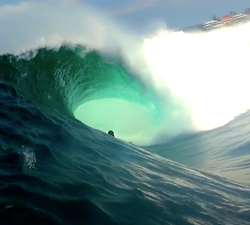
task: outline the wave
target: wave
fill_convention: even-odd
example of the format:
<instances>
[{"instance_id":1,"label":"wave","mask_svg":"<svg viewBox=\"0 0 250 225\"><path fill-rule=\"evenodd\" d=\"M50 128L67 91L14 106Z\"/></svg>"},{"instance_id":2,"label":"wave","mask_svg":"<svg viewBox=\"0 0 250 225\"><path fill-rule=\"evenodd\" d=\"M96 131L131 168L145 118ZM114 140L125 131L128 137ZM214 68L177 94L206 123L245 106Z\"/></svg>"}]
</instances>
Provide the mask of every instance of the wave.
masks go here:
<instances>
[{"instance_id":1,"label":"wave","mask_svg":"<svg viewBox=\"0 0 250 225\"><path fill-rule=\"evenodd\" d=\"M144 145L165 142L168 138L184 132L211 129L224 125L238 115L249 109L248 93L247 58L250 37L247 32L250 24L203 33L188 34L178 31L162 30L151 37L142 38L117 25L99 11L85 4L74 2L65 1L61 3L41 3L27 2L12 6L4 6L0 8L1 17L0 24L4 24L6 29L1 31L1 53L9 53L13 55L3 55L1 61L7 60L7 67L12 67L17 89L40 105L43 109L53 109L74 116L90 126L106 131L113 128L120 138L135 143ZM10 29L10 23L15 20L24 25L21 30L17 29ZM20 38L16 41L15 36L21 32ZM27 19L34 15L34 20ZM46 108L41 105L46 103Z\"/></svg>"},{"instance_id":2,"label":"wave","mask_svg":"<svg viewBox=\"0 0 250 225\"><path fill-rule=\"evenodd\" d=\"M112 23L106 18L80 2L59 1L54 3L46 2L40 3L28 2L13 6L0 7L0 33L1 37L0 74L0 185L1 194L0 209L1 223L8 224L165 224L249 224L250 197L249 181L249 127L247 122L250 114L246 113L222 127L201 132L200 129L209 129L222 125L248 108L246 83L247 77L245 52L249 46L247 30L250 24L209 33L189 34L181 32L165 30L145 39L137 36ZM214 47L219 54L213 57L207 55ZM113 138L106 133L108 129L113 129L117 138ZM128 142L150 146L142 148ZM17 28L13 27L14 21L19 24ZM226 68L226 62L230 62Z\"/></svg>"},{"instance_id":3,"label":"wave","mask_svg":"<svg viewBox=\"0 0 250 225\"><path fill-rule=\"evenodd\" d=\"M3 83L12 85L20 93L38 106L47 113L51 113L56 110L65 115L77 118L88 124L102 128L106 131L111 128L115 128L116 132L122 136L122 128L125 137L127 131L132 139L132 135L141 131L146 126L144 122L151 121L151 123L158 124L161 117L161 103L154 90L146 87L143 82L137 79L122 66L122 63L116 62L110 58L102 56L98 52L91 50L91 51L81 46L71 47L67 46L63 46L58 49L51 49L45 48L34 51L26 52L25 54L16 56L12 55L4 55L0 56L1 70L1 79ZM145 116L143 117L140 124L138 121L141 116ZM93 104L90 108L87 103ZM104 127L99 126L104 122ZM152 125L148 124L148 129ZM128 127L126 131L126 123Z\"/></svg>"}]
</instances>

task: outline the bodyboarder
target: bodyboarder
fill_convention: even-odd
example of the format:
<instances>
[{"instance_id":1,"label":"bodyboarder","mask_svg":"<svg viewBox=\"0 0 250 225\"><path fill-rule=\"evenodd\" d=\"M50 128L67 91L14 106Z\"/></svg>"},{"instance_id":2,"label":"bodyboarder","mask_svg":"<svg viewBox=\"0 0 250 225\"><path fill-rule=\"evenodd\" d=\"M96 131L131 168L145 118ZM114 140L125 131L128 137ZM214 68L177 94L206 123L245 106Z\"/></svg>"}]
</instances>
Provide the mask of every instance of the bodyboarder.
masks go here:
<instances>
[{"instance_id":1,"label":"bodyboarder","mask_svg":"<svg viewBox=\"0 0 250 225\"><path fill-rule=\"evenodd\" d=\"M111 130L109 130L108 133L110 135L114 137L115 137L114 134L115 133Z\"/></svg>"}]
</instances>

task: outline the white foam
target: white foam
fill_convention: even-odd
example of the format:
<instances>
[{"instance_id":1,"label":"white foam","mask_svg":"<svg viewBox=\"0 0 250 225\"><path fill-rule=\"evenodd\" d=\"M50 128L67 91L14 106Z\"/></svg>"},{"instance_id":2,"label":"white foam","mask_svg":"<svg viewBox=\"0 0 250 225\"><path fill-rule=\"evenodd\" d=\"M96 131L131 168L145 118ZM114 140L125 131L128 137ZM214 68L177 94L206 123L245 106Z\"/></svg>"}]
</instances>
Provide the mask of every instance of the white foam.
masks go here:
<instances>
[{"instance_id":1,"label":"white foam","mask_svg":"<svg viewBox=\"0 0 250 225\"><path fill-rule=\"evenodd\" d=\"M223 125L231 120L236 116L244 112L250 108L250 100L249 102L250 90L248 86L250 81L249 70L250 30L250 23L236 27L226 28L209 32L192 34L180 32L171 32L164 30L153 38L144 40L144 48L147 59L155 80L160 90L162 86L162 78L173 93L172 94L181 98L190 111L192 118L197 129L211 129Z\"/></svg>"}]
</instances>

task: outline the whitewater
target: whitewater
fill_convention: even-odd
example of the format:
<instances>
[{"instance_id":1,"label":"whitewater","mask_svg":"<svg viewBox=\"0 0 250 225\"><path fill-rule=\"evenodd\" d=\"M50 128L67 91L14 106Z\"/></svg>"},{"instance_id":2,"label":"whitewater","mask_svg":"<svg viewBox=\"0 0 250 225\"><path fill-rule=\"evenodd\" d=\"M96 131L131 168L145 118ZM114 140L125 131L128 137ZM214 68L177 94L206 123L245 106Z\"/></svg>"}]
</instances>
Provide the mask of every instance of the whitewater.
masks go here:
<instances>
[{"instance_id":1,"label":"whitewater","mask_svg":"<svg viewBox=\"0 0 250 225\"><path fill-rule=\"evenodd\" d=\"M25 2L15 5L6 5L0 7L0 136L0 206L1 224L137 224L248 224L250 220L249 155L249 87L248 53L250 49L250 22L207 32L188 33L158 26L151 34L138 34L114 21L101 11L78 1L42 2ZM106 134L109 129L114 130L116 139Z\"/></svg>"}]
</instances>

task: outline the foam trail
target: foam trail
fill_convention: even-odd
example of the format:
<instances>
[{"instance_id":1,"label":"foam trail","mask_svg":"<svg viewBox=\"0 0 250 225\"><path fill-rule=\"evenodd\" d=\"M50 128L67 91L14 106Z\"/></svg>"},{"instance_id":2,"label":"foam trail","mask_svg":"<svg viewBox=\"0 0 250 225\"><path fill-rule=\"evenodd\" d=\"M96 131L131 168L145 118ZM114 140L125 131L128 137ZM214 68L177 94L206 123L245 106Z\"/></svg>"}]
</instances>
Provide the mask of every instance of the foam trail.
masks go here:
<instances>
[{"instance_id":1,"label":"foam trail","mask_svg":"<svg viewBox=\"0 0 250 225\"><path fill-rule=\"evenodd\" d=\"M250 46L250 23L236 27L217 30L212 32L191 34L180 32L175 32L163 31L151 39L145 39L144 44L145 54L152 71L154 73L156 82L160 78L164 80L175 96L179 96L183 100L190 110L196 128L201 129L211 129L222 125L233 119L236 116L242 113L250 108L249 96L250 90L248 86L249 82L249 62L248 62ZM162 85L158 82L159 87Z\"/></svg>"}]
</instances>

